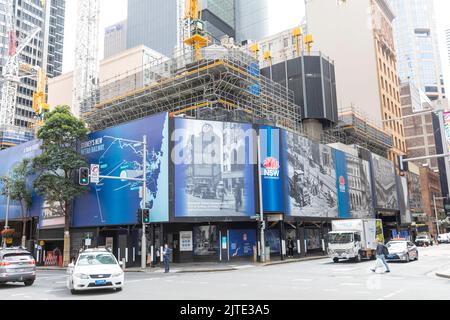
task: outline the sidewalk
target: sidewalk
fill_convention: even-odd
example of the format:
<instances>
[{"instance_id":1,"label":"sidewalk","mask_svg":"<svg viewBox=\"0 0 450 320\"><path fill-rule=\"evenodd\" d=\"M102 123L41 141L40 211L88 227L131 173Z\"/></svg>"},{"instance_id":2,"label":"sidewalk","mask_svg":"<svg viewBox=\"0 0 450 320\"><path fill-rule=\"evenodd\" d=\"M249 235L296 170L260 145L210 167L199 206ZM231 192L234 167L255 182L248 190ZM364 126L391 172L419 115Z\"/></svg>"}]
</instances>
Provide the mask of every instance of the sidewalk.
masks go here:
<instances>
[{"instance_id":1,"label":"sidewalk","mask_svg":"<svg viewBox=\"0 0 450 320\"><path fill-rule=\"evenodd\" d=\"M296 263L328 258L325 256L319 255L321 256L315 256L293 259L271 261L266 263L242 262L231 262L223 263L215 262L193 263L171 263L170 268L170 273L189 273L212 272L219 272L240 270L249 268L270 266L291 263ZM162 264L154 268L147 267L144 271L139 267L134 267L126 268L125 272L134 272L157 273L164 273L164 268ZM37 270L48 270L46 271L54 270L63 271L67 268L54 267L50 266L46 267L38 265Z\"/></svg>"},{"instance_id":2,"label":"sidewalk","mask_svg":"<svg viewBox=\"0 0 450 320\"><path fill-rule=\"evenodd\" d=\"M447 269L444 269L435 273L436 275L437 276L443 278L450 279L450 268L447 267Z\"/></svg>"}]
</instances>

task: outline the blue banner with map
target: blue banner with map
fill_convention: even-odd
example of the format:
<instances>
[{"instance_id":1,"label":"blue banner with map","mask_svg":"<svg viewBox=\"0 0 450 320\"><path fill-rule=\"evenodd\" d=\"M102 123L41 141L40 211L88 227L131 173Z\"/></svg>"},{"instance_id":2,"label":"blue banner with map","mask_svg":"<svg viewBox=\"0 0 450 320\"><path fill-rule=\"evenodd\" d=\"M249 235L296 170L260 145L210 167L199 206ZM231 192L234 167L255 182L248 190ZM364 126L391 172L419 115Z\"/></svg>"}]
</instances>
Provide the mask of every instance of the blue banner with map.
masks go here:
<instances>
[{"instance_id":1,"label":"blue banner with map","mask_svg":"<svg viewBox=\"0 0 450 320\"><path fill-rule=\"evenodd\" d=\"M142 200L142 182L125 180L101 179L98 184L91 184L89 193L76 199L74 206L74 215L72 221L74 227L109 225L136 224L136 213L139 208L145 207L150 209L151 222L165 222L169 221L168 196L168 170L169 160L168 149L169 133L167 113L163 113L90 134L87 141L81 144L81 154L85 156L89 164L100 164L100 176L136 178L142 178L143 172L143 146L139 143L126 142L117 138L142 141L145 134L147 138L147 186L146 205Z\"/></svg>"}]
</instances>

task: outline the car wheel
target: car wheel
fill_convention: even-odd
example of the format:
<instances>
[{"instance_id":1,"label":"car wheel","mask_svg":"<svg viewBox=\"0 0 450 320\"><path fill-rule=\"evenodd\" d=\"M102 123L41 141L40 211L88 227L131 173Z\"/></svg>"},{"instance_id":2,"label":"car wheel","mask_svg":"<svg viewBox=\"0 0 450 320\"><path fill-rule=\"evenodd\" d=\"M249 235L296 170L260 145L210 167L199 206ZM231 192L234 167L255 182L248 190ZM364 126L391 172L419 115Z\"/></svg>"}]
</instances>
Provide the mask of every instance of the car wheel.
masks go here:
<instances>
[{"instance_id":1,"label":"car wheel","mask_svg":"<svg viewBox=\"0 0 450 320\"><path fill-rule=\"evenodd\" d=\"M71 289L70 291L72 295L74 295L78 292L74 289Z\"/></svg>"},{"instance_id":2,"label":"car wheel","mask_svg":"<svg viewBox=\"0 0 450 320\"><path fill-rule=\"evenodd\" d=\"M24 281L24 285L26 286L30 286L33 285L34 281L35 280L26 280L28 281Z\"/></svg>"},{"instance_id":3,"label":"car wheel","mask_svg":"<svg viewBox=\"0 0 450 320\"><path fill-rule=\"evenodd\" d=\"M118 288L116 288L115 291L118 292L122 291L122 288L120 287Z\"/></svg>"},{"instance_id":4,"label":"car wheel","mask_svg":"<svg viewBox=\"0 0 450 320\"><path fill-rule=\"evenodd\" d=\"M419 259L419 254L420 253L416 252L416 256L415 260L418 261Z\"/></svg>"},{"instance_id":5,"label":"car wheel","mask_svg":"<svg viewBox=\"0 0 450 320\"><path fill-rule=\"evenodd\" d=\"M338 263L339 261L339 259L338 258L334 258L333 261L334 263Z\"/></svg>"},{"instance_id":6,"label":"car wheel","mask_svg":"<svg viewBox=\"0 0 450 320\"><path fill-rule=\"evenodd\" d=\"M361 262L362 259L361 254L358 254L354 259L355 262L357 263Z\"/></svg>"},{"instance_id":7,"label":"car wheel","mask_svg":"<svg viewBox=\"0 0 450 320\"><path fill-rule=\"evenodd\" d=\"M406 257L405 263L409 263L410 261L410 257L409 252Z\"/></svg>"}]
</instances>

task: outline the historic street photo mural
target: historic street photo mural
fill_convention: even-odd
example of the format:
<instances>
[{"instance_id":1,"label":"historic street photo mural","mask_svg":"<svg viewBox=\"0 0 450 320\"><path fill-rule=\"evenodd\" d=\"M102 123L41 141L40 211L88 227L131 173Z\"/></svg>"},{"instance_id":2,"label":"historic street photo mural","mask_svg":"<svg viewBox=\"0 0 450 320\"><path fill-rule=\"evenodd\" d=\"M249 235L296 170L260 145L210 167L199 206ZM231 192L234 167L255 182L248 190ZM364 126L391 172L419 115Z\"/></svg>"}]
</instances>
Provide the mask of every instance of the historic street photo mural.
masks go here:
<instances>
[{"instance_id":1,"label":"historic street photo mural","mask_svg":"<svg viewBox=\"0 0 450 320\"><path fill-rule=\"evenodd\" d=\"M288 180L289 196L287 200L287 213L294 216L313 217L325 217L334 218L338 217L338 207L336 183L336 174L334 154L333 150L327 146L317 144L306 138L290 132L285 131L284 138L286 149L287 171Z\"/></svg>"},{"instance_id":2,"label":"historic street photo mural","mask_svg":"<svg viewBox=\"0 0 450 320\"><path fill-rule=\"evenodd\" d=\"M395 175L395 170L394 166L392 162L384 158L374 154L372 154L372 159L373 173L375 185L376 207L380 209L391 209L398 210L399 208L397 189Z\"/></svg>"},{"instance_id":3,"label":"historic street photo mural","mask_svg":"<svg viewBox=\"0 0 450 320\"><path fill-rule=\"evenodd\" d=\"M175 130L173 135L174 147L172 157L175 169L175 217L182 217L243 216L253 216L255 211L254 197L253 148L252 126L247 124L229 123L210 121L175 119Z\"/></svg>"},{"instance_id":4,"label":"historic street photo mural","mask_svg":"<svg viewBox=\"0 0 450 320\"><path fill-rule=\"evenodd\" d=\"M347 154L347 168L349 192L351 217L354 218L374 218L374 213L372 199L372 195L370 175L370 169L369 162Z\"/></svg>"},{"instance_id":5,"label":"historic street photo mural","mask_svg":"<svg viewBox=\"0 0 450 320\"><path fill-rule=\"evenodd\" d=\"M217 226L213 225L209 225L205 226L195 226L193 230L194 246L194 256L204 256L217 255L219 251L219 239Z\"/></svg>"}]
</instances>

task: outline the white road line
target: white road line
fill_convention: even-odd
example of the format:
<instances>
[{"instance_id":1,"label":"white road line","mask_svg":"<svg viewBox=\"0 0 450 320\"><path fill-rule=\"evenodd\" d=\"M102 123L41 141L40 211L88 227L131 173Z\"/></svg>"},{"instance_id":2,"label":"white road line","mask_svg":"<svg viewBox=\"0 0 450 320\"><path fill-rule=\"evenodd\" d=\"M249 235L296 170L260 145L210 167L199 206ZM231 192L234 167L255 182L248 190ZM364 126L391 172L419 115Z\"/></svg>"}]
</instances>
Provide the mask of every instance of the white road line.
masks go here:
<instances>
[{"instance_id":1,"label":"white road line","mask_svg":"<svg viewBox=\"0 0 450 320\"><path fill-rule=\"evenodd\" d=\"M337 289L324 289L324 291L329 292L336 292L339 290Z\"/></svg>"},{"instance_id":2,"label":"white road line","mask_svg":"<svg viewBox=\"0 0 450 320\"><path fill-rule=\"evenodd\" d=\"M46 293L56 292L61 291L65 291L69 289L53 289L51 290L43 291Z\"/></svg>"},{"instance_id":3,"label":"white road line","mask_svg":"<svg viewBox=\"0 0 450 320\"><path fill-rule=\"evenodd\" d=\"M55 282L55 284L66 284L66 281L61 281L63 282Z\"/></svg>"},{"instance_id":4,"label":"white road line","mask_svg":"<svg viewBox=\"0 0 450 320\"><path fill-rule=\"evenodd\" d=\"M358 286L362 285L362 283L340 283L341 286Z\"/></svg>"},{"instance_id":5,"label":"white road line","mask_svg":"<svg viewBox=\"0 0 450 320\"><path fill-rule=\"evenodd\" d=\"M291 281L298 282L309 282L313 281L313 279L307 278L297 278L299 279L294 279Z\"/></svg>"},{"instance_id":6,"label":"white road line","mask_svg":"<svg viewBox=\"0 0 450 320\"><path fill-rule=\"evenodd\" d=\"M21 294L12 294L11 297L22 296L26 295L23 293Z\"/></svg>"},{"instance_id":7,"label":"white road line","mask_svg":"<svg viewBox=\"0 0 450 320\"><path fill-rule=\"evenodd\" d=\"M389 294L384 296L384 298L390 298L404 291L404 289L399 289L401 290L398 290Z\"/></svg>"}]
</instances>

